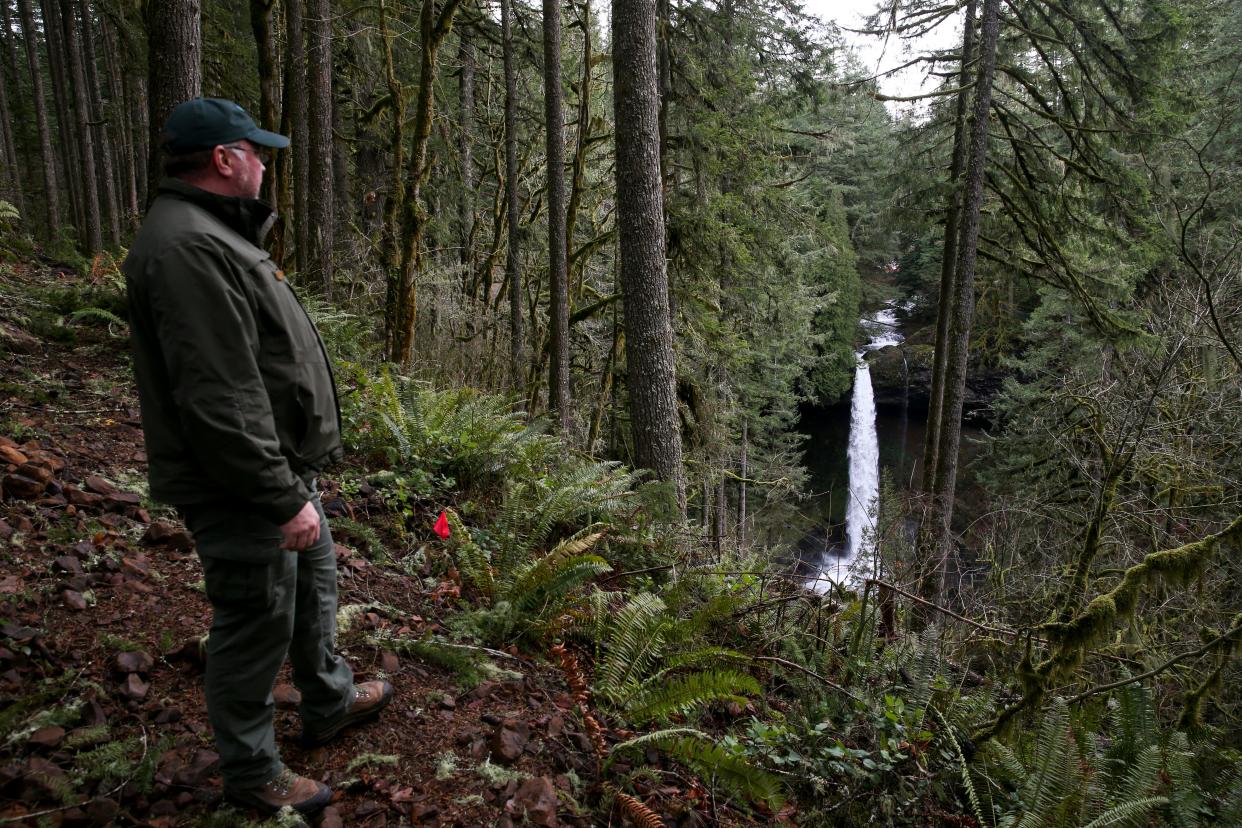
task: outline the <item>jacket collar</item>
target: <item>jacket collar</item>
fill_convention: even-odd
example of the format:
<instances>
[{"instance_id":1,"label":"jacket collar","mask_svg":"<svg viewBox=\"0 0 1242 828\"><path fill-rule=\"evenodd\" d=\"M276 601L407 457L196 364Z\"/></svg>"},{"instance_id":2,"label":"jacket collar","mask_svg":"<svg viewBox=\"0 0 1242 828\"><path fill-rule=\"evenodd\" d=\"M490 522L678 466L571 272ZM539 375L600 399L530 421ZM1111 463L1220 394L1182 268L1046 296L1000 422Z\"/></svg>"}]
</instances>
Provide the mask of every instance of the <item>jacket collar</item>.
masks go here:
<instances>
[{"instance_id":1,"label":"jacket collar","mask_svg":"<svg viewBox=\"0 0 1242 828\"><path fill-rule=\"evenodd\" d=\"M214 216L255 246L261 247L265 237L277 218L274 208L264 201L249 198L224 196L208 192L176 178L165 178L160 183L158 189L160 196L169 196L192 203Z\"/></svg>"}]
</instances>

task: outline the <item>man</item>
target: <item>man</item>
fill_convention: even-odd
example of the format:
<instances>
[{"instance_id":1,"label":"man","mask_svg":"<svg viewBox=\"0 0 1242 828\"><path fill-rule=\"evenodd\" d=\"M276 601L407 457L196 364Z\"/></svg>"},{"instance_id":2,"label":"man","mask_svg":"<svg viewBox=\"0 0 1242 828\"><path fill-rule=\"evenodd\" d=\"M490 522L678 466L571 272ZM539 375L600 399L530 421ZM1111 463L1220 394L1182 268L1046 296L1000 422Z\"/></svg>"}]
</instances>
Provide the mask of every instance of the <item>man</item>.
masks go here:
<instances>
[{"instance_id":1,"label":"man","mask_svg":"<svg viewBox=\"0 0 1242 828\"><path fill-rule=\"evenodd\" d=\"M334 547L315 487L316 472L342 455L339 410L328 360L318 332L261 244L275 217L272 208L258 199L268 151L289 146L288 138L260 129L240 105L221 99L195 99L179 105L168 118L163 135L167 174L123 266L129 298L135 373L139 389L152 497L176 505L195 537L213 613L205 676L207 708L216 739L225 794L232 800L272 812L289 805L305 814L319 810L332 798L329 787L291 772L282 763L274 741L272 689L287 653L302 697L303 742L325 744L344 728L374 717L392 699L392 687L381 680L354 686L350 667L335 653L336 579Z\"/></svg>"}]
</instances>

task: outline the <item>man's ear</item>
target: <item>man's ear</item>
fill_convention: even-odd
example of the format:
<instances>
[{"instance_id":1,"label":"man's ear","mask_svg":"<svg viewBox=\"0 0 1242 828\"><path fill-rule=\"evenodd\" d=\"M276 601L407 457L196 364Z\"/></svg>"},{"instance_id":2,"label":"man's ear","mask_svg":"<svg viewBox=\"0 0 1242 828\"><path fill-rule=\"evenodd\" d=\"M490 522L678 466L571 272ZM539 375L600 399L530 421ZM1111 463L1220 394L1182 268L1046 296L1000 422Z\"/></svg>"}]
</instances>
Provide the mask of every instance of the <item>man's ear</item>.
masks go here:
<instances>
[{"instance_id":1,"label":"man's ear","mask_svg":"<svg viewBox=\"0 0 1242 828\"><path fill-rule=\"evenodd\" d=\"M236 168L237 160L236 156L232 153L223 145L218 145L212 149L212 166L216 173L222 177L227 178L233 177L237 172Z\"/></svg>"}]
</instances>

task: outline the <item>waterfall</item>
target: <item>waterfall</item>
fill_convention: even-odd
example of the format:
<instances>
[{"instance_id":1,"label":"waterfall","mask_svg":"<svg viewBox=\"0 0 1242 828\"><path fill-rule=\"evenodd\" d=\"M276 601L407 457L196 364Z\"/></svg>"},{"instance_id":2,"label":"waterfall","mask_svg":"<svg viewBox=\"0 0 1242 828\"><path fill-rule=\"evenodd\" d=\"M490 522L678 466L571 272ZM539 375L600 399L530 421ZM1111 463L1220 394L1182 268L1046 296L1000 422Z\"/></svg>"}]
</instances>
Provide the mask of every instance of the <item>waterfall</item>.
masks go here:
<instances>
[{"instance_id":1,"label":"waterfall","mask_svg":"<svg viewBox=\"0 0 1242 828\"><path fill-rule=\"evenodd\" d=\"M849 497L846 513L847 551L840 565L846 569L858 558L859 554L870 551L871 544L867 542L867 534L874 530L879 490L879 453L874 396L869 366L859 352L851 408L850 435L848 449Z\"/></svg>"},{"instance_id":2,"label":"waterfall","mask_svg":"<svg viewBox=\"0 0 1242 828\"><path fill-rule=\"evenodd\" d=\"M900 343L904 338L896 332L896 311L891 306L878 311L872 319L865 318L860 322L869 335L868 346L855 354L858 360L852 397L849 438L847 451L849 483L846 523L847 547L839 552L828 550L821 561L820 572L808 585L818 592L826 592L832 583L842 583L851 580L855 563L874 549L873 535L878 514L879 478L879 448L876 421L876 410L870 369L864 357L867 352Z\"/></svg>"}]
</instances>

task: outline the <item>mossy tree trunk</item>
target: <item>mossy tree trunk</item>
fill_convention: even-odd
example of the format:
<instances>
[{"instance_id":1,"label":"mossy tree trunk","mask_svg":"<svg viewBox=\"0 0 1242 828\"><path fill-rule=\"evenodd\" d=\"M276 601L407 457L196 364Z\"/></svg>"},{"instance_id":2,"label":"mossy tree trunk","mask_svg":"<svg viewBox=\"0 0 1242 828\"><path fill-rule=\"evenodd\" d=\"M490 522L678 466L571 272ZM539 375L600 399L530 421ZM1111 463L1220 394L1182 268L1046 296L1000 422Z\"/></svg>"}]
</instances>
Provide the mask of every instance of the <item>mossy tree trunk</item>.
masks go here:
<instances>
[{"instance_id":1,"label":"mossy tree trunk","mask_svg":"<svg viewBox=\"0 0 1242 828\"><path fill-rule=\"evenodd\" d=\"M920 595L936 603L941 599L952 542L952 525L961 436L961 426L974 304L974 287L988 150L988 125L999 28L999 0L984 0L981 23L979 67L976 78L967 173L965 184L957 258L953 319L945 368L944 396L939 434L933 503L936 537L930 564L921 574Z\"/></svg>"},{"instance_id":2,"label":"mossy tree trunk","mask_svg":"<svg viewBox=\"0 0 1242 828\"><path fill-rule=\"evenodd\" d=\"M569 324L566 239L566 212L564 178L563 98L561 78L561 25L559 0L543 0L544 105L546 137L546 196L548 212L549 310L550 342L549 379L549 408L556 411L559 428L563 434L568 435L572 424L568 336Z\"/></svg>"},{"instance_id":3,"label":"mossy tree trunk","mask_svg":"<svg viewBox=\"0 0 1242 828\"><path fill-rule=\"evenodd\" d=\"M660 163L659 118L659 92L656 64L655 0L614 0L612 12L617 199L621 288L625 303L625 344L627 384L637 464L674 485L681 512L687 508L675 384L676 374L669 306L664 217Z\"/></svg>"}]
</instances>

